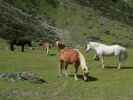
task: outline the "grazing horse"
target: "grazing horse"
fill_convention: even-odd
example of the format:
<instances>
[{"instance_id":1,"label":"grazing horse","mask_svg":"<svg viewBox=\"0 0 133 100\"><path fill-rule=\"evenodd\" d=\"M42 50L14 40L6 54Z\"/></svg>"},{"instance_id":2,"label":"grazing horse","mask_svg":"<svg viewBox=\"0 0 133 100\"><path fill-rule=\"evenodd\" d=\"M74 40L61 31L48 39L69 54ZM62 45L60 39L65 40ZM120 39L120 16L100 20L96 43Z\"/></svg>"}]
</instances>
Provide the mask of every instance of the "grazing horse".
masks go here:
<instances>
[{"instance_id":1,"label":"grazing horse","mask_svg":"<svg viewBox=\"0 0 133 100\"><path fill-rule=\"evenodd\" d=\"M88 80L88 75L89 73L88 68L86 64L85 58L81 52L77 49L67 48L63 49L62 49L59 54L60 66L59 71L61 76L63 74L63 70L64 68L64 72L65 76L68 76L67 69L68 65L70 64L74 64L75 70L74 79L77 80L78 80L77 74L79 67L80 66L82 70L83 74L83 78L85 81Z\"/></svg>"},{"instance_id":2,"label":"grazing horse","mask_svg":"<svg viewBox=\"0 0 133 100\"><path fill-rule=\"evenodd\" d=\"M9 41L10 46L10 50L13 51L14 51L14 45L19 46L21 46L21 51L24 52L24 48L26 44L27 45L30 47L32 46L32 44L30 40L26 40L24 39L18 40L17 39Z\"/></svg>"},{"instance_id":3,"label":"grazing horse","mask_svg":"<svg viewBox=\"0 0 133 100\"><path fill-rule=\"evenodd\" d=\"M56 44L60 51L59 52L59 57L60 63L59 72L61 76L63 73L63 68L65 73L65 76L68 76L67 72L67 68L69 64L74 64L75 68L75 72L74 76L75 80L78 80L77 75L78 70L80 65L83 72L83 76L84 80L88 80L88 75L89 73L88 68L86 64L85 58L81 52L77 49L67 48L65 48L65 45L61 43L61 44L58 42L56 42Z\"/></svg>"},{"instance_id":4,"label":"grazing horse","mask_svg":"<svg viewBox=\"0 0 133 100\"><path fill-rule=\"evenodd\" d=\"M46 55L50 54L49 53L50 43L48 42L43 42L42 40L42 42L38 44L41 46L42 50L46 50Z\"/></svg>"},{"instance_id":5,"label":"grazing horse","mask_svg":"<svg viewBox=\"0 0 133 100\"><path fill-rule=\"evenodd\" d=\"M126 60L127 56L128 56L127 53L126 48L123 47L119 45L106 45L101 43L95 42L89 42L87 45L86 51L93 50L95 51L96 55L96 56L95 60L99 60L100 59L102 64L102 68L104 68L104 56L115 56L117 58L118 62L118 67L116 68L120 69L121 65L121 62L125 60Z\"/></svg>"}]
</instances>

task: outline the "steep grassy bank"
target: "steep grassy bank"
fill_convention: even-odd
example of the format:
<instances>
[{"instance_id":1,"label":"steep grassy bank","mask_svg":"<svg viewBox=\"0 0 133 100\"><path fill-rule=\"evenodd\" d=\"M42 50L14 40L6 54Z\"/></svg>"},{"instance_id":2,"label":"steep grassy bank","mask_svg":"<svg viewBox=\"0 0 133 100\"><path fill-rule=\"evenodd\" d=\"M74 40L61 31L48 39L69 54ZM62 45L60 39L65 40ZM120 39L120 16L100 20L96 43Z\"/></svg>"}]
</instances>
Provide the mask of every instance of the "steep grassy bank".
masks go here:
<instances>
[{"instance_id":1,"label":"steep grassy bank","mask_svg":"<svg viewBox=\"0 0 133 100\"><path fill-rule=\"evenodd\" d=\"M133 46L133 40L132 33L133 35L132 22L132 12L133 2L129 0L126 1L122 0L109 0L111 1L105 0L85 0L87 1L82 0L76 1L78 0L33 0L35 1L29 0L23 0L15 1L17 0L9 1L11 0L6 0L6 2L17 8L18 8L27 13L33 16L41 21L41 23L47 23L52 26L56 27L56 28L61 30L60 34L59 32L60 37L65 39L65 41L70 42L83 43L89 38L98 38L98 39L110 44L115 43L119 43L123 45L129 46Z\"/></svg>"}]
</instances>

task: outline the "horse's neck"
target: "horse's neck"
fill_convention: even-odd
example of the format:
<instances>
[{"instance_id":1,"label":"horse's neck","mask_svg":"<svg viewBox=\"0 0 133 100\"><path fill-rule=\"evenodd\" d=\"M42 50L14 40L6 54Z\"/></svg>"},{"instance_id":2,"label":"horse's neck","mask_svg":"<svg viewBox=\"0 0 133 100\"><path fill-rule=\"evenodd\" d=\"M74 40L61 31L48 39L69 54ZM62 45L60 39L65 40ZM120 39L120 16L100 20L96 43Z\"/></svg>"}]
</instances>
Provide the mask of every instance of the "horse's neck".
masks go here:
<instances>
[{"instance_id":1,"label":"horse's neck","mask_svg":"<svg viewBox=\"0 0 133 100\"><path fill-rule=\"evenodd\" d=\"M94 49L94 50L100 47L103 47L107 45L103 44L100 43L95 42L91 44L92 49Z\"/></svg>"},{"instance_id":2,"label":"horse's neck","mask_svg":"<svg viewBox=\"0 0 133 100\"><path fill-rule=\"evenodd\" d=\"M91 49L94 50L95 50L100 47L98 45L97 47L94 43L94 45L91 45Z\"/></svg>"}]
</instances>

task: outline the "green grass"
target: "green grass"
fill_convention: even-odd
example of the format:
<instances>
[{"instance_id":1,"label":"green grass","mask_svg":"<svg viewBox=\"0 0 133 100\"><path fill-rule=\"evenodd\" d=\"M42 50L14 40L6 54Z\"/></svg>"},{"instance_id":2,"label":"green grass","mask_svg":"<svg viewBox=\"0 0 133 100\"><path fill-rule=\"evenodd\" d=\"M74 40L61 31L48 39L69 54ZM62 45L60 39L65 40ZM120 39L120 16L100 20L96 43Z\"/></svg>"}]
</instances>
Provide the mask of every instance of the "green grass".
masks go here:
<instances>
[{"instance_id":1,"label":"green grass","mask_svg":"<svg viewBox=\"0 0 133 100\"><path fill-rule=\"evenodd\" d=\"M31 51L27 50L24 54L18 51L14 52L11 52L7 50L0 50L0 72L19 72L28 71L33 72L38 74L48 82L48 84L36 84L25 81L19 81L13 82L9 80L1 79L0 80L0 100L89 100L132 100L133 98L133 86L132 88L133 80L133 75L132 77L133 71L133 61L132 63L133 55L133 50L129 48L128 53L129 51L129 57L127 61L123 64L124 68L120 70L118 70L115 68L107 68L103 69L101 68L99 63L92 60L92 53L88 54L83 53L86 55L87 63L88 67L90 67L90 75L98 80L85 82L84 81L80 79L76 82L73 77L63 78L58 78L58 64L59 64L57 55L53 56L46 56L45 53L41 53L41 51L37 50ZM112 58L106 58L106 62L105 60L106 65L113 65L117 62ZM68 69L70 75L74 70L75 69L71 66L70 65ZM51 50L50 54L55 54L57 50ZM80 75L80 70L79 73Z\"/></svg>"}]
</instances>

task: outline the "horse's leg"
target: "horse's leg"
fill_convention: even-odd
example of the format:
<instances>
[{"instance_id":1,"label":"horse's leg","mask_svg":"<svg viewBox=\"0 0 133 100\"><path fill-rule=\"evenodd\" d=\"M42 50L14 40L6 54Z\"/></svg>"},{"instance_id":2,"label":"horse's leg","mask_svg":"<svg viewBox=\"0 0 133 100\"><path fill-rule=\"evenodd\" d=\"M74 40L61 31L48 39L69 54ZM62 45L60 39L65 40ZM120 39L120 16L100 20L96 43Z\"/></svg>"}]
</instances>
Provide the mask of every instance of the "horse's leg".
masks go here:
<instances>
[{"instance_id":1,"label":"horse's leg","mask_svg":"<svg viewBox=\"0 0 133 100\"><path fill-rule=\"evenodd\" d=\"M118 65L117 69L120 69L121 68L121 64L120 57L118 55L117 57L118 64L117 67Z\"/></svg>"},{"instance_id":2,"label":"horse's leg","mask_svg":"<svg viewBox=\"0 0 133 100\"><path fill-rule=\"evenodd\" d=\"M68 75L67 71L68 63L65 63L65 66L64 71L66 78Z\"/></svg>"},{"instance_id":3,"label":"horse's leg","mask_svg":"<svg viewBox=\"0 0 133 100\"><path fill-rule=\"evenodd\" d=\"M102 69L103 68L105 67L104 62L104 57L102 56L100 56L101 61L102 65Z\"/></svg>"},{"instance_id":4,"label":"horse's leg","mask_svg":"<svg viewBox=\"0 0 133 100\"><path fill-rule=\"evenodd\" d=\"M96 53L93 57L94 60L96 60Z\"/></svg>"},{"instance_id":5,"label":"horse's leg","mask_svg":"<svg viewBox=\"0 0 133 100\"><path fill-rule=\"evenodd\" d=\"M63 74L64 61L60 61L59 72L59 76L62 76Z\"/></svg>"},{"instance_id":6,"label":"horse's leg","mask_svg":"<svg viewBox=\"0 0 133 100\"><path fill-rule=\"evenodd\" d=\"M47 47L46 47L44 48L43 48L47 56Z\"/></svg>"},{"instance_id":7,"label":"horse's leg","mask_svg":"<svg viewBox=\"0 0 133 100\"><path fill-rule=\"evenodd\" d=\"M48 56L49 51L49 47L46 47L46 53Z\"/></svg>"},{"instance_id":8,"label":"horse's leg","mask_svg":"<svg viewBox=\"0 0 133 100\"><path fill-rule=\"evenodd\" d=\"M74 79L77 80L78 80L77 73L79 68L79 64L76 63L75 66L75 70Z\"/></svg>"},{"instance_id":9,"label":"horse's leg","mask_svg":"<svg viewBox=\"0 0 133 100\"><path fill-rule=\"evenodd\" d=\"M99 61L99 56L96 54L95 53L94 59L95 61Z\"/></svg>"},{"instance_id":10,"label":"horse's leg","mask_svg":"<svg viewBox=\"0 0 133 100\"><path fill-rule=\"evenodd\" d=\"M21 46L21 51L24 52L24 45Z\"/></svg>"},{"instance_id":11,"label":"horse's leg","mask_svg":"<svg viewBox=\"0 0 133 100\"><path fill-rule=\"evenodd\" d=\"M118 67L119 70L121 67L121 62L119 62Z\"/></svg>"},{"instance_id":12,"label":"horse's leg","mask_svg":"<svg viewBox=\"0 0 133 100\"><path fill-rule=\"evenodd\" d=\"M12 44L10 44L10 50L13 51L14 51L14 45Z\"/></svg>"},{"instance_id":13,"label":"horse's leg","mask_svg":"<svg viewBox=\"0 0 133 100\"><path fill-rule=\"evenodd\" d=\"M41 53L43 53L44 49L45 48L41 47Z\"/></svg>"}]
</instances>

